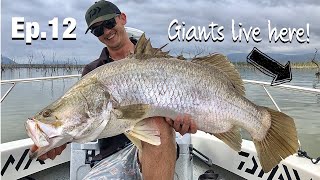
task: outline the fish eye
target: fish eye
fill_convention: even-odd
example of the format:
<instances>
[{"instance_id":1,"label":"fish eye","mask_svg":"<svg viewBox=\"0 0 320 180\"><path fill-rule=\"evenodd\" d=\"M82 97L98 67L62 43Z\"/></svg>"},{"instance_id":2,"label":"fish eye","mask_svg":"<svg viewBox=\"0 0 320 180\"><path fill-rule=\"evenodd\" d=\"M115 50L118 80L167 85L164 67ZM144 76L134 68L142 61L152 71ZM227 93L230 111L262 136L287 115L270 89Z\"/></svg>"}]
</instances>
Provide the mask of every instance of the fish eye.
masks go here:
<instances>
[{"instance_id":1,"label":"fish eye","mask_svg":"<svg viewBox=\"0 0 320 180\"><path fill-rule=\"evenodd\" d=\"M49 109L45 110L42 112L43 117L49 117L51 113L51 110Z\"/></svg>"}]
</instances>

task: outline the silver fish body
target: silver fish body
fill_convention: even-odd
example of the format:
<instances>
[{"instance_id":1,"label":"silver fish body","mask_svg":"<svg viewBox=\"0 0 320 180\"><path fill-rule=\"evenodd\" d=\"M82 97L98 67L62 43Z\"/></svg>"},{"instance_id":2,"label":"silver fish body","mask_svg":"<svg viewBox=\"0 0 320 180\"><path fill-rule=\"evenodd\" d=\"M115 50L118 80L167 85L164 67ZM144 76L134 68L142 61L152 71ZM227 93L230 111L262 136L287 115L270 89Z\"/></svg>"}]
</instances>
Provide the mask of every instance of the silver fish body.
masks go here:
<instances>
[{"instance_id":1,"label":"silver fish body","mask_svg":"<svg viewBox=\"0 0 320 180\"><path fill-rule=\"evenodd\" d=\"M156 126L146 119L155 116L169 117L175 119L177 115L183 113L190 114L197 125L198 129L216 136L236 151L241 151L241 139L240 128L247 130L252 137L255 144L260 162L266 173L283 159L297 151L298 147L297 133L293 119L283 113L264 107L256 105L245 98L243 83L239 74L225 56L216 54L194 59L190 61L184 61L169 56L158 49L153 48L143 35L137 44L135 53L130 57L101 66L87 74L72 87L60 98L45 108L27 121L26 128L29 135L40 148L30 156L35 158L57 146L70 141L85 143L100 138L104 138L124 133L135 144L141 148L141 140L156 145L160 145L159 133Z\"/></svg>"},{"instance_id":2,"label":"silver fish body","mask_svg":"<svg viewBox=\"0 0 320 180\"><path fill-rule=\"evenodd\" d=\"M260 138L264 136L271 122L264 122L262 117L264 112L251 102L239 94L225 75L219 71L213 71L213 67L207 67L185 61L181 61L174 59L161 59L157 58L145 60L129 58L106 65L109 67L102 67L93 73L83 78L90 78L95 77L117 101L121 106L136 104L149 104L156 108L167 108L173 110L178 113L186 113L191 115L200 129L206 132L215 133L221 133L229 131L235 125L243 127L249 131L254 138ZM158 116L157 112L152 116ZM256 130L261 128L261 132Z\"/></svg>"}]
</instances>

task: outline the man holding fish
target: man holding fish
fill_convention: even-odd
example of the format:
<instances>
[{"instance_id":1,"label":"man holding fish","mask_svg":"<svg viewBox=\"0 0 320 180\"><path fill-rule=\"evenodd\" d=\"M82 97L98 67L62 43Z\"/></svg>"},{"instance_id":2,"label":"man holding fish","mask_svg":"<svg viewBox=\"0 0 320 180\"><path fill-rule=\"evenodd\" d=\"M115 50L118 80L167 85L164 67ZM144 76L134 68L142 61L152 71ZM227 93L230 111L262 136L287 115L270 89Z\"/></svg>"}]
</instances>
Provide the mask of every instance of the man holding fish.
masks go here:
<instances>
[{"instance_id":1,"label":"man holding fish","mask_svg":"<svg viewBox=\"0 0 320 180\"><path fill-rule=\"evenodd\" d=\"M137 40L129 38L125 29L125 25L127 21L126 14L120 11L116 5L108 1L101 0L97 2L89 8L85 16L88 26L86 33L90 30L93 35L94 35L106 46L101 53L100 57L86 66L81 74L83 76L98 67L110 62L121 60L134 53L135 46ZM175 134L172 127L182 135L189 133L195 133L197 130L196 124L192 121L190 116L180 114L174 122L171 118L157 117L152 117L147 120L156 124L160 133L161 145L157 146L142 141L142 152L139 153L139 159L141 171L144 179L173 179L177 154L175 139ZM119 135L99 140L101 152L107 152L102 157L104 158L112 155L120 149L124 149L130 141L123 133ZM53 160L56 156L61 154L66 147L66 144L55 148L40 156L38 159L45 160L49 158ZM37 150L37 146L35 145L31 147L31 151L33 152ZM91 177L85 177L89 179ZM102 159L100 155L100 160Z\"/></svg>"},{"instance_id":2,"label":"man holding fish","mask_svg":"<svg viewBox=\"0 0 320 180\"><path fill-rule=\"evenodd\" d=\"M176 148L174 140L174 132L171 127L183 134L187 132L194 133L198 129L215 136L237 152L241 151L241 145L242 141L240 129L246 130L250 135L255 145L258 158L264 172L268 172L288 156L296 153L299 147L297 133L294 120L286 114L255 104L245 97L244 85L239 73L226 57L220 54L211 54L207 56L195 58L190 61L179 60L158 48L153 48L143 33L138 42L129 39L124 27L127 21L126 16L112 3L105 1L100 1L89 8L86 14L88 28L106 47L102 52L100 58L86 66L83 72L84 76L61 97L31 118L26 121L26 129L36 146L32 147L30 158L53 158L65 148L64 144L71 142L85 143L97 139L108 138L105 147L113 149L105 154L109 155L114 153L114 147L125 150L126 136L139 150L143 179L173 179L176 154ZM118 164L116 172L127 173L131 172L120 170L121 166L133 165L132 161L128 164L125 160ZM115 171L103 172L107 170L103 167L86 178L101 173L115 173ZM126 157L125 152L119 151L116 158ZM181 116L187 113L191 116ZM133 160L132 155L127 157ZM99 163L92 171L98 168Z\"/></svg>"}]
</instances>

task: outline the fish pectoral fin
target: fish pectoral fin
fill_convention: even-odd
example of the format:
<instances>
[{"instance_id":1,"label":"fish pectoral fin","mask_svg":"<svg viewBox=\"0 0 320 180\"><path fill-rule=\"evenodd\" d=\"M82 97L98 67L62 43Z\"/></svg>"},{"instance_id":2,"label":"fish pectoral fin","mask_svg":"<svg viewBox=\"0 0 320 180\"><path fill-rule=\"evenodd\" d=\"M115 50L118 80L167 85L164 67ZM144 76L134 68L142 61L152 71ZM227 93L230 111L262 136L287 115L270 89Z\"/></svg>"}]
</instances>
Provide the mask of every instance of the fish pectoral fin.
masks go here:
<instances>
[{"instance_id":1,"label":"fish pectoral fin","mask_svg":"<svg viewBox=\"0 0 320 180\"><path fill-rule=\"evenodd\" d=\"M160 136L160 132L158 128L156 123L154 121L150 121L148 118L137 123L131 131L127 132L128 134L137 139L148 143L154 145L160 145L161 143ZM138 145L137 147L139 148ZM140 143L141 145L141 142Z\"/></svg>"},{"instance_id":2,"label":"fish pectoral fin","mask_svg":"<svg viewBox=\"0 0 320 180\"><path fill-rule=\"evenodd\" d=\"M230 131L223 133L212 134L215 136L225 143L234 150L238 152L241 151L241 146L242 140L240 132L240 128L233 126Z\"/></svg>"},{"instance_id":3,"label":"fish pectoral fin","mask_svg":"<svg viewBox=\"0 0 320 180\"><path fill-rule=\"evenodd\" d=\"M150 108L150 105L146 104L131 104L133 105L122 106L116 107L114 108L118 117L118 119L132 119L130 120L144 119L145 117L145 116Z\"/></svg>"},{"instance_id":4,"label":"fish pectoral fin","mask_svg":"<svg viewBox=\"0 0 320 180\"><path fill-rule=\"evenodd\" d=\"M124 133L129 140L140 150L138 151L142 151L142 147L141 140L140 140L132 135L131 134L130 132L126 132Z\"/></svg>"}]
</instances>

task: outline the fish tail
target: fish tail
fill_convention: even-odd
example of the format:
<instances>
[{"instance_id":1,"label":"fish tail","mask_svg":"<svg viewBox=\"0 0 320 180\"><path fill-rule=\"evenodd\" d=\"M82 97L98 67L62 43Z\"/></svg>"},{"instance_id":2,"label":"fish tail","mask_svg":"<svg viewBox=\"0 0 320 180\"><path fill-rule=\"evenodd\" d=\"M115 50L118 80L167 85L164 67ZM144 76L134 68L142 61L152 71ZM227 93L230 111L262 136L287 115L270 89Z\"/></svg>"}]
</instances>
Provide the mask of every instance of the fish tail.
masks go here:
<instances>
[{"instance_id":1,"label":"fish tail","mask_svg":"<svg viewBox=\"0 0 320 180\"><path fill-rule=\"evenodd\" d=\"M297 152L299 145L295 124L292 118L285 114L266 107L260 107L264 109L269 113L268 118L271 119L271 123L270 127L267 131L266 134L262 140L257 140L253 139L262 168L264 172L268 172L274 167L279 164L281 160Z\"/></svg>"}]
</instances>

